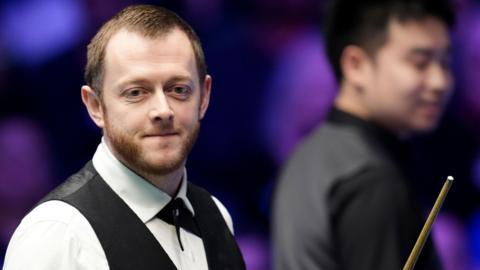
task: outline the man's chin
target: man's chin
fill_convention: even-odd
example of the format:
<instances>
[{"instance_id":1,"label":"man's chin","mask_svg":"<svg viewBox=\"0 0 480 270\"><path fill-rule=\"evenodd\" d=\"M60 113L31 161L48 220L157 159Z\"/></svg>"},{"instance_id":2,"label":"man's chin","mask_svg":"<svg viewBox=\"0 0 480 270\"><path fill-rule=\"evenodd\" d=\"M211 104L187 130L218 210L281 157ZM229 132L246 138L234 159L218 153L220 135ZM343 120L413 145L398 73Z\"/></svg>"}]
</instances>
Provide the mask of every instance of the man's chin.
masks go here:
<instances>
[{"instance_id":1,"label":"man's chin","mask_svg":"<svg viewBox=\"0 0 480 270\"><path fill-rule=\"evenodd\" d=\"M151 172L172 172L182 167L183 167L184 161L184 160L177 156L173 156L163 155L161 156L156 156L158 157L152 156L147 158L143 160L144 163L142 167L146 169Z\"/></svg>"},{"instance_id":2,"label":"man's chin","mask_svg":"<svg viewBox=\"0 0 480 270\"><path fill-rule=\"evenodd\" d=\"M427 133L431 132L436 129L438 125L438 121L424 121L420 123L417 123L412 130L416 133L421 133L419 134Z\"/></svg>"}]
</instances>

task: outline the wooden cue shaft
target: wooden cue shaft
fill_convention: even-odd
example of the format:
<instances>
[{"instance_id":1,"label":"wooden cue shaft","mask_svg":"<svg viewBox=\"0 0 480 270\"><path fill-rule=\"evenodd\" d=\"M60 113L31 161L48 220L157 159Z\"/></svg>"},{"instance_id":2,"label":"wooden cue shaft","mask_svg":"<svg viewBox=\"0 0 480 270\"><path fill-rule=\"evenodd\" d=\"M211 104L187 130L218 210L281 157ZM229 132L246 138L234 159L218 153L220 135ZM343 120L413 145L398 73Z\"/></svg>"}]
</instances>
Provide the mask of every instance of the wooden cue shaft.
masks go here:
<instances>
[{"instance_id":1,"label":"wooden cue shaft","mask_svg":"<svg viewBox=\"0 0 480 270\"><path fill-rule=\"evenodd\" d=\"M423 247L427 239L432 227L433 223L437 216L443 203L450 188L453 182L453 177L449 176L445 182L427 219L417 240L402 270L411 270L413 269Z\"/></svg>"}]
</instances>

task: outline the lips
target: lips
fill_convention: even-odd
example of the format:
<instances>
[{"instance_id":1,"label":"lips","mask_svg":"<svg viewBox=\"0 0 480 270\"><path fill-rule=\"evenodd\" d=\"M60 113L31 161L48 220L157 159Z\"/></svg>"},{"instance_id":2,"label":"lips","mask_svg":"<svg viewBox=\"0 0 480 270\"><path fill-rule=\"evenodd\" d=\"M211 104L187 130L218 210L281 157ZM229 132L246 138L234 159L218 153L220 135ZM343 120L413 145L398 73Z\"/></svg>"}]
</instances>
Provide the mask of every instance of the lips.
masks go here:
<instances>
[{"instance_id":1,"label":"lips","mask_svg":"<svg viewBox=\"0 0 480 270\"><path fill-rule=\"evenodd\" d=\"M143 137L149 138L147 137L166 137L175 136L179 134L176 132L162 132L160 133L148 134Z\"/></svg>"},{"instance_id":2,"label":"lips","mask_svg":"<svg viewBox=\"0 0 480 270\"><path fill-rule=\"evenodd\" d=\"M440 103L426 103L428 104L424 104L422 107L426 113L428 115L432 116L436 116L440 115L443 111L443 107L445 107Z\"/></svg>"},{"instance_id":3,"label":"lips","mask_svg":"<svg viewBox=\"0 0 480 270\"><path fill-rule=\"evenodd\" d=\"M181 134L180 133L178 130L167 129L161 130L152 130L145 132L144 132L142 137L145 139L167 139L172 138Z\"/></svg>"},{"instance_id":4,"label":"lips","mask_svg":"<svg viewBox=\"0 0 480 270\"><path fill-rule=\"evenodd\" d=\"M161 132L163 133L148 134L146 135L147 137L150 136L170 136L179 134L176 132Z\"/></svg>"}]
</instances>

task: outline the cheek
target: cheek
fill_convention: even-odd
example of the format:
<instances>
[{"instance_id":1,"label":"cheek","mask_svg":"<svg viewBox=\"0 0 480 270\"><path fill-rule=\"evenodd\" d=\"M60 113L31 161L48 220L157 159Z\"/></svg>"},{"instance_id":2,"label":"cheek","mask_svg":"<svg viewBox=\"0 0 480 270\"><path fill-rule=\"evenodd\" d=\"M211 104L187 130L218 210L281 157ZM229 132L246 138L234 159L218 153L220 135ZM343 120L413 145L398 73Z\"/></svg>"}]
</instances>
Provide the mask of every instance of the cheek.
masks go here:
<instances>
[{"instance_id":1,"label":"cheek","mask_svg":"<svg viewBox=\"0 0 480 270\"><path fill-rule=\"evenodd\" d=\"M142 129L147 118L147 114L143 110L139 108L132 109L128 108L122 108L118 107L109 107L105 116L105 120L106 124L118 131L128 134L133 134L137 132Z\"/></svg>"},{"instance_id":2,"label":"cheek","mask_svg":"<svg viewBox=\"0 0 480 270\"><path fill-rule=\"evenodd\" d=\"M174 111L175 117L178 120L184 122L188 122L193 121L193 119L199 120L201 110L200 105L200 96L198 95L199 96L193 95L190 100L182 101L176 101L174 100L170 102L171 109Z\"/></svg>"},{"instance_id":3,"label":"cheek","mask_svg":"<svg viewBox=\"0 0 480 270\"><path fill-rule=\"evenodd\" d=\"M416 102L416 99L419 98L422 93L423 86L424 82L423 83L422 75L415 68L405 64L400 64L396 65L392 65L386 70L388 74L385 74L383 82L384 84L383 86L386 91L387 89L389 93L384 94L389 95L391 100L398 102L403 101L407 103L409 102L412 103Z\"/></svg>"},{"instance_id":4,"label":"cheek","mask_svg":"<svg viewBox=\"0 0 480 270\"><path fill-rule=\"evenodd\" d=\"M191 104L178 104L178 105L174 107L172 105L174 111L176 122L184 127L189 128L195 126L195 124L199 121L200 113L200 109L198 104L192 102Z\"/></svg>"}]
</instances>

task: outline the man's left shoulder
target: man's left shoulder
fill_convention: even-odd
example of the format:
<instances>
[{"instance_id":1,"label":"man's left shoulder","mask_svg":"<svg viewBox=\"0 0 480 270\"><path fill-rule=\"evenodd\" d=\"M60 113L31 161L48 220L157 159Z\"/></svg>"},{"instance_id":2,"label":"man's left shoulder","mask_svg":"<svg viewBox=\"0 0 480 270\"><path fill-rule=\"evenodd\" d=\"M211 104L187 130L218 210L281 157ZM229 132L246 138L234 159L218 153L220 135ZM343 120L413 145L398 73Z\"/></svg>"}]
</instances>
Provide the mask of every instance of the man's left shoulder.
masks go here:
<instances>
[{"instance_id":1,"label":"man's left shoulder","mask_svg":"<svg viewBox=\"0 0 480 270\"><path fill-rule=\"evenodd\" d=\"M196 213L199 211L207 211L211 213L209 214L214 214L216 212L220 214L223 219L229 230L233 235L234 231L233 226L233 221L231 216L229 212L222 202L205 189L189 182L188 181L187 195L192 203ZM210 209L214 207L217 209Z\"/></svg>"},{"instance_id":2,"label":"man's left shoulder","mask_svg":"<svg viewBox=\"0 0 480 270\"><path fill-rule=\"evenodd\" d=\"M221 201L216 198L215 196L211 195L211 197L215 203L219 210L229 229L233 236L234 232L233 221L231 216L228 210Z\"/></svg>"}]
</instances>

